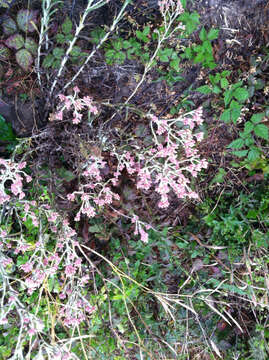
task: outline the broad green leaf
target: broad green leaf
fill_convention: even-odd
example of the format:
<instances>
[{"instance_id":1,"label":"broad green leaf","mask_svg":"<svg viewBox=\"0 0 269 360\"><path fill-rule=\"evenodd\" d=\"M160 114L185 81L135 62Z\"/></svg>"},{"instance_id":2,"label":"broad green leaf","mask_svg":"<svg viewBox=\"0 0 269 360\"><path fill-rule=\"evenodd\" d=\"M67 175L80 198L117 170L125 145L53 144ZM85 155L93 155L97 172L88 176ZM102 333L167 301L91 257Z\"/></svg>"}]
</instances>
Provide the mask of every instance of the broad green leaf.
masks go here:
<instances>
[{"instance_id":1,"label":"broad green leaf","mask_svg":"<svg viewBox=\"0 0 269 360\"><path fill-rule=\"evenodd\" d=\"M225 78L223 78L220 80L221 86L222 89L226 89L228 87L229 83L227 79Z\"/></svg>"},{"instance_id":2,"label":"broad green leaf","mask_svg":"<svg viewBox=\"0 0 269 360\"><path fill-rule=\"evenodd\" d=\"M62 30L65 35L70 34L72 30L72 22L69 17L66 17L66 18L63 24L62 25Z\"/></svg>"},{"instance_id":3,"label":"broad green leaf","mask_svg":"<svg viewBox=\"0 0 269 360\"><path fill-rule=\"evenodd\" d=\"M11 35L15 33L17 29L17 28L16 24L14 20L8 16L2 23L3 31L6 35Z\"/></svg>"},{"instance_id":4,"label":"broad green leaf","mask_svg":"<svg viewBox=\"0 0 269 360\"><path fill-rule=\"evenodd\" d=\"M244 132L247 134L248 134L253 130L254 126L250 121L247 121L245 124L244 128Z\"/></svg>"},{"instance_id":5,"label":"broad green leaf","mask_svg":"<svg viewBox=\"0 0 269 360\"><path fill-rule=\"evenodd\" d=\"M203 94L208 94L212 93L212 89L207 85L202 85L204 86L201 86L194 90L197 91Z\"/></svg>"},{"instance_id":6,"label":"broad green leaf","mask_svg":"<svg viewBox=\"0 0 269 360\"><path fill-rule=\"evenodd\" d=\"M65 52L63 48L55 47L53 50L53 56L58 59L61 59L63 56Z\"/></svg>"},{"instance_id":7,"label":"broad green leaf","mask_svg":"<svg viewBox=\"0 0 269 360\"><path fill-rule=\"evenodd\" d=\"M243 102L247 100L249 96L248 91L244 88L238 87L240 88L238 88L233 91L233 95L238 101Z\"/></svg>"},{"instance_id":8,"label":"broad green leaf","mask_svg":"<svg viewBox=\"0 0 269 360\"><path fill-rule=\"evenodd\" d=\"M207 39L207 33L204 27L203 27L200 32L199 35L200 40L202 41L206 41Z\"/></svg>"},{"instance_id":9,"label":"broad green leaf","mask_svg":"<svg viewBox=\"0 0 269 360\"><path fill-rule=\"evenodd\" d=\"M257 136L262 138L266 140L269 140L269 138L268 127L264 124L259 124L254 127L254 132L256 135Z\"/></svg>"},{"instance_id":10,"label":"broad green leaf","mask_svg":"<svg viewBox=\"0 0 269 360\"><path fill-rule=\"evenodd\" d=\"M248 160L252 161L256 161L260 156L260 151L255 149L251 150L250 150L248 154Z\"/></svg>"},{"instance_id":11,"label":"broad green leaf","mask_svg":"<svg viewBox=\"0 0 269 360\"><path fill-rule=\"evenodd\" d=\"M218 38L219 30L217 29L210 29L210 30L207 35L207 39L211 41L216 39Z\"/></svg>"},{"instance_id":12,"label":"broad green leaf","mask_svg":"<svg viewBox=\"0 0 269 360\"><path fill-rule=\"evenodd\" d=\"M35 26L32 24L37 24L37 19L38 11L34 10L24 9L22 9L18 11L17 16L17 23L19 28L23 31L27 33L28 32L32 32L35 30Z\"/></svg>"},{"instance_id":13,"label":"broad green leaf","mask_svg":"<svg viewBox=\"0 0 269 360\"><path fill-rule=\"evenodd\" d=\"M16 54L16 60L19 65L24 69L22 70L29 71L30 69L30 67L33 62L33 59L31 54L28 50L24 49L20 49Z\"/></svg>"},{"instance_id":14,"label":"broad green leaf","mask_svg":"<svg viewBox=\"0 0 269 360\"><path fill-rule=\"evenodd\" d=\"M179 65L180 59L178 58L176 59L175 59L171 61L170 62L169 64L171 68L178 72L180 70Z\"/></svg>"},{"instance_id":15,"label":"broad green leaf","mask_svg":"<svg viewBox=\"0 0 269 360\"><path fill-rule=\"evenodd\" d=\"M11 124L7 122L6 121L3 116L0 115L0 141L3 142L8 142L8 143L16 141L16 137L13 131Z\"/></svg>"},{"instance_id":16,"label":"broad green leaf","mask_svg":"<svg viewBox=\"0 0 269 360\"><path fill-rule=\"evenodd\" d=\"M243 157L247 155L248 151L249 150L239 150L237 151L232 151L232 155L233 154L238 157Z\"/></svg>"},{"instance_id":17,"label":"broad green leaf","mask_svg":"<svg viewBox=\"0 0 269 360\"><path fill-rule=\"evenodd\" d=\"M231 121L231 110L229 109L225 109L227 110L224 110L220 117L220 119L226 123L230 123Z\"/></svg>"},{"instance_id":18,"label":"broad green leaf","mask_svg":"<svg viewBox=\"0 0 269 360\"><path fill-rule=\"evenodd\" d=\"M239 149L243 147L244 145L244 140L241 138L239 138L235 140L226 147L234 149Z\"/></svg>"},{"instance_id":19,"label":"broad green leaf","mask_svg":"<svg viewBox=\"0 0 269 360\"><path fill-rule=\"evenodd\" d=\"M24 46L24 38L19 34L13 34L15 35L11 35L5 42L5 43L8 47L13 49L18 50Z\"/></svg>"},{"instance_id":20,"label":"broad green leaf","mask_svg":"<svg viewBox=\"0 0 269 360\"><path fill-rule=\"evenodd\" d=\"M27 37L25 41L25 47L32 55L36 55L37 53L37 45L33 38Z\"/></svg>"},{"instance_id":21,"label":"broad green leaf","mask_svg":"<svg viewBox=\"0 0 269 360\"><path fill-rule=\"evenodd\" d=\"M224 94L224 102L226 108L227 106L230 102L232 98L232 90L226 90Z\"/></svg>"},{"instance_id":22,"label":"broad green leaf","mask_svg":"<svg viewBox=\"0 0 269 360\"><path fill-rule=\"evenodd\" d=\"M265 115L264 111L263 113L259 113L255 114L252 115L251 119L250 119L253 124L257 124L260 123L265 116Z\"/></svg>"},{"instance_id":23,"label":"broad green leaf","mask_svg":"<svg viewBox=\"0 0 269 360\"><path fill-rule=\"evenodd\" d=\"M56 38L57 43L62 44L66 43L65 42L65 36L62 34L58 34L57 33Z\"/></svg>"},{"instance_id":24,"label":"broad green leaf","mask_svg":"<svg viewBox=\"0 0 269 360\"><path fill-rule=\"evenodd\" d=\"M7 61L10 56L10 51L7 47L2 44L0 44L0 60Z\"/></svg>"},{"instance_id":25,"label":"broad green leaf","mask_svg":"<svg viewBox=\"0 0 269 360\"><path fill-rule=\"evenodd\" d=\"M234 124L236 124L237 121L240 116L241 112L241 109L239 108L232 108L231 111L231 118Z\"/></svg>"},{"instance_id":26,"label":"broad green leaf","mask_svg":"<svg viewBox=\"0 0 269 360\"><path fill-rule=\"evenodd\" d=\"M215 85L212 90L214 94L215 93L216 94L220 94L222 92L220 88L216 85Z\"/></svg>"}]
</instances>

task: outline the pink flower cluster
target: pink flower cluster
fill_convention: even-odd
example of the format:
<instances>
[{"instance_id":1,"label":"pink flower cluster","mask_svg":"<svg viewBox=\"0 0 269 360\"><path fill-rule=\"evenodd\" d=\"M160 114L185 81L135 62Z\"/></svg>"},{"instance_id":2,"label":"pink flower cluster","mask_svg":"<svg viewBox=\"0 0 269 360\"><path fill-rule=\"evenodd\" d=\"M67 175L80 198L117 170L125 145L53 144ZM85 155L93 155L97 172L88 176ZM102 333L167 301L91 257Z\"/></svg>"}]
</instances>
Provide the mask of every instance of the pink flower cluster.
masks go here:
<instances>
[{"instance_id":1,"label":"pink flower cluster","mask_svg":"<svg viewBox=\"0 0 269 360\"><path fill-rule=\"evenodd\" d=\"M159 119L155 116L149 115L151 122L151 127L154 143L150 148L139 151L134 147L133 155L129 150L119 155L115 150L112 154L117 158L118 162L117 172L112 180L116 182L121 171L125 168L130 175L136 175L136 187L144 191L148 190L153 186L161 198L158 204L160 208L167 208L169 205L169 193L174 192L178 198L190 197L188 198L198 199L198 195L190 188L190 182L188 174L196 177L199 172L208 165L207 161L199 158L198 150L195 147L197 142L201 140L203 136L202 132L193 133L192 131L203 122L202 113L202 109L199 108L176 119ZM180 130L178 126L182 126Z\"/></svg>"},{"instance_id":2,"label":"pink flower cluster","mask_svg":"<svg viewBox=\"0 0 269 360\"><path fill-rule=\"evenodd\" d=\"M77 86L73 88L74 94L75 95L70 95L66 96L62 94L57 95L59 98L61 103L54 117L58 120L63 120L63 114L65 110L69 111L72 110L73 119L72 120L73 124L77 124L80 123L83 115L83 114L80 112L86 108L90 114L91 113L97 116L98 112L97 108L93 103L93 99L89 96L84 96L83 98L79 98L77 93L81 92Z\"/></svg>"},{"instance_id":3,"label":"pink flower cluster","mask_svg":"<svg viewBox=\"0 0 269 360\"><path fill-rule=\"evenodd\" d=\"M86 299L82 298L78 298L77 294L75 292L74 294L70 296L68 302L62 306L61 310L59 312L59 317L63 319L64 326L71 327L77 326L81 323L86 320L86 315L87 317L90 315L96 310L94 306L91 306L89 302Z\"/></svg>"},{"instance_id":4,"label":"pink flower cluster","mask_svg":"<svg viewBox=\"0 0 269 360\"><path fill-rule=\"evenodd\" d=\"M169 11L176 14L177 15L183 12L184 10L182 6L181 0L159 0L158 3L160 11L163 14L167 13Z\"/></svg>"},{"instance_id":5,"label":"pink flower cluster","mask_svg":"<svg viewBox=\"0 0 269 360\"><path fill-rule=\"evenodd\" d=\"M11 197L6 191L5 185L8 180L11 182L10 190L13 195L17 196L20 200L24 198L25 194L23 191L23 182L24 178L28 183L33 179L23 171L21 170L26 166L26 162L15 163L10 160L0 159L0 205L11 199Z\"/></svg>"}]
</instances>

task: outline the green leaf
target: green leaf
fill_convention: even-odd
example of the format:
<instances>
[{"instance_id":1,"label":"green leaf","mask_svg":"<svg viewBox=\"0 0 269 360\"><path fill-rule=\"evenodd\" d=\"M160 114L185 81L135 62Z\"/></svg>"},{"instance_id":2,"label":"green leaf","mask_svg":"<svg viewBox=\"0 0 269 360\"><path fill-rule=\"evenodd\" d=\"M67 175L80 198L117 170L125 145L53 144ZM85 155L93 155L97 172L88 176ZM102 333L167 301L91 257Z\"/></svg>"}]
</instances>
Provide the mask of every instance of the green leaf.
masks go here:
<instances>
[{"instance_id":1,"label":"green leaf","mask_svg":"<svg viewBox=\"0 0 269 360\"><path fill-rule=\"evenodd\" d=\"M15 33L17 29L17 28L16 24L14 20L8 16L3 22L2 24L3 30L3 32L7 35L11 35Z\"/></svg>"},{"instance_id":2,"label":"green leaf","mask_svg":"<svg viewBox=\"0 0 269 360\"><path fill-rule=\"evenodd\" d=\"M57 43L62 44L66 43L65 42L65 36L64 35L60 33L61 34L57 34L56 37L56 39Z\"/></svg>"},{"instance_id":3,"label":"green leaf","mask_svg":"<svg viewBox=\"0 0 269 360\"><path fill-rule=\"evenodd\" d=\"M38 11L36 10L22 9L20 10L19 10L16 17L18 26L21 30L27 33L28 32L32 32L36 29L35 28L33 24L37 24L37 19Z\"/></svg>"},{"instance_id":4,"label":"green leaf","mask_svg":"<svg viewBox=\"0 0 269 360\"><path fill-rule=\"evenodd\" d=\"M226 147L234 149L239 149L243 147L244 145L244 140L240 138L239 138L235 140Z\"/></svg>"},{"instance_id":5,"label":"green leaf","mask_svg":"<svg viewBox=\"0 0 269 360\"><path fill-rule=\"evenodd\" d=\"M233 94L232 96L232 90L226 90L224 94L224 103L226 108L227 106L230 102L232 98Z\"/></svg>"},{"instance_id":6,"label":"green leaf","mask_svg":"<svg viewBox=\"0 0 269 360\"><path fill-rule=\"evenodd\" d=\"M239 108L235 108L231 109L231 118L234 124L236 124L236 122L240 116L241 112L241 109Z\"/></svg>"},{"instance_id":7,"label":"green leaf","mask_svg":"<svg viewBox=\"0 0 269 360\"><path fill-rule=\"evenodd\" d=\"M241 150L237 151L232 151L232 154L238 157L243 157L247 155L248 151L249 150Z\"/></svg>"},{"instance_id":8,"label":"green leaf","mask_svg":"<svg viewBox=\"0 0 269 360\"><path fill-rule=\"evenodd\" d=\"M220 119L226 123L230 123L231 121L231 110L229 109L225 109L227 110L224 110L220 117Z\"/></svg>"},{"instance_id":9,"label":"green leaf","mask_svg":"<svg viewBox=\"0 0 269 360\"><path fill-rule=\"evenodd\" d=\"M180 59L178 58L176 59L175 59L171 61L170 62L169 64L171 68L178 72L179 71L180 71L179 65Z\"/></svg>"},{"instance_id":10,"label":"green leaf","mask_svg":"<svg viewBox=\"0 0 269 360\"><path fill-rule=\"evenodd\" d=\"M13 49L18 50L23 47L24 43L24 38L19 34L13 34L15 35L11 35L5 42L5 43L8 47Z\"/></svg>"},{"instance_id":11,"label":"green leaf","mask_svg":"<svg viewBox=\"0 0 269 360\"><path fill-rule=\"evenodd\" d=\"M247 100L249 96L248 91L244 88L238 87L240 88L238 88L233 91L233 95L238 101L243 102Z\"/></svg>"},{"instance_id":12,"label":"green leaf","mask_svg":"<svg viewBox=\"0 0 269 360\"><path fill-rule=\"evenodd\" d=\"M72 22L69 17L66 17L66 18L63 24L62 25L62 30L65 35L70 34L72 30Z\"/></svg>"},{"instance_id":13,"label":"green leaf","mask_svg":"<svg viewBox=\"0 0 269 360\"><path fill-rule=\"evenodd\" d=\"M216 94L220 94L222 92L220 88L216 85L215 85L212 90L214 94L215 93Z\"/></svg>"},{"instance_id":14,"label":"green leaf","mask_svg":"<svg viewBox=\"0 0 269 360\"><path fill-rule=\"evenodd\" d=\"M262 138L266 140L269 140L269 138L268 127L264 124L259 124L254 127L254 132L256 135L257 136Z\"/></svg>"},{"instance_id":15,"label":"green leaf","mask_svg":"<svg viewBox=\"0 0 269 360\"><path fill-rule=\"evenodd\" d=\"M131 41L125 40L123 42L123 48L126 49L130 48L132 46L130 42Z\"/></svg>"},{"instance_id":16,"label":"green leaf","mask_svg":"<svg viewBox=\"0 0 269 360\"><path fill-rule=\"evenodd\" d=\"M203 27L200 32L199 35L200 40L202 41L206 41L207 39L207 33L204 27Z\"/></svg>"},{"instance_id":17,"label":"green leaf","mask_svg":"<svg viewBox=\"0 0 269 360\"><path fill-rule=\"evenodd\" d=\"M257 124L260 123L265 116L265 115L264 111L263 113L259 113L252 115L251 119L250 120L253 124Z\"/></svg>"},{"instance_id":18,"label":"green leaf","mask_svg":"<svg viewBox=\"0 0 269 360\"><path fill-rule=\"evenodd\" d=\"M61 59L63 56L65 52L63 48L55 47L53 50L53 56L57 59Z\"/></svg>"},{"instance_id":19,"label":"green leaf","mask_svg":"<svg viewBox=\"0 0 269 360\"><path fill-rule=\"evenodd\" d=\"M260 155L260 151L256 149L252 149L254 150L250 150L248 154L248 160L251 161L257 161L255 160L259 159Z\"/></svg>"},{"instance_id":20,"label":"green leaf","mask_svg":"<svg viewBox=\"0 0 269 360\"><path fill-rule=\"evenodd\" d=\"M18 64L22 67L24 71L29 71L30 69L31 64L33 63L33 59L31 54L28 50L24 49L20 49L16 54L16 60Z\"/></svg>"},{"instance_id":21,"label":"green leaf","mask_svg":"<svg viewBox=\"0 0 269 360\"><path fill-rule=\"evenodd\" d=\"M250 121L247 121L245 124L244 128L244 132L247 134L248 134L253 130L254 126Z\"/></svg>"},{"instance_id":22,"label":"green leaf","mask_svg":"<svg viewBox=\"0 0 269 360\"><path fill-rule=\"evenodd\" d=\"M143 31L143 33L145 36L149 35L150 31L150 26L146 26Z\"/></svg>"},{"instance_id":23,"label":"green leaf","mask_svg":"<svg viewBox=\"0 0 269 360\"><path fill-rule=\"evenodd\" d=\"M112 43L112 45L116 51L120 51L122 48L123 42L122 44L122 39L116 39L118 40L113 40Z\"/></svg>"},{"instance_id":24,"label":"green leaf","mask_svg":"<svg viewBox=\"0 0 269 360\"><path fill-rule=\"evenodd\" d=\"M42 65L44 68L48 68L52 66L54 60L54 56L52 54L48 54L44 59L42 63Z\"/></svg>"},{"instance_id":25,"label":"green leaf","mask_svg":"<svg viewBox=\"0 0 269 360\"><path fill-rule=\"evenodd\" d=\"M16 141L16 137L13 131L11 124L6 122L6 121L3 116L0 115L0 141L3 142L8 142L8 143Z\"/></svg>"},{"instance_id":26,"label":"green leaf","mask_svg":"<svg viewBox=\"0 0 269 360\"><path fill-rule=\"evenodd\" d=\"M222 89L226 89L228 87L229 83L227 79L225 78L223 78L220 80L221 86Z\"/></svg>"},{"instance_id":27,"label":"green leaf","mask_svg":"<svg viewBox=\"0 0 269 360\"><path fill-rule=\"evenodd\" d=\"M204 86L201 86L194 90L197 91L203 94L208 94L212 93L212 89L207 85L202 85Z\"/></svg>"},{"instance_id":28,"label":"green leaf","mask_svg":"<svg viewBox=\"0 0 269 360\"><path fill-rule=\"evenodd\" d=\"M25 41L25 48L30 51L30 52L32 55L36 55L37 53L37 45L33 38L27 37Z\"/></svg>"},{"instance_id":29,"label":"green leaf","mask_svg":"<svg viewBox=\"0 0 269 360\"><path fill-rule=\"evenodd\" d=\"M216 39L218 38L219 30L217 29L210 29L210 30L207 35L207 39L211 41Z\"/></svg>"}]
</instances>

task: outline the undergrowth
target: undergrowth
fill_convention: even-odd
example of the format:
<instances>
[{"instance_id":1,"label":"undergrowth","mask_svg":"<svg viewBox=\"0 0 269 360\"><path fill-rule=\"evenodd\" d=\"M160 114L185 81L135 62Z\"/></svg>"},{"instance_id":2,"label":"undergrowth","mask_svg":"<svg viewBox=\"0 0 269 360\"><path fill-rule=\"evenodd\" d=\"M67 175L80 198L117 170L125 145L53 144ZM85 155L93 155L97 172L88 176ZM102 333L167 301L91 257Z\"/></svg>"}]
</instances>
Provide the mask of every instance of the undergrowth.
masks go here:
<instances>
[{"instance_id":1,"label":"undergrowth","mask_svg":"<svg viewBox=\"0 0 269 360\"><path fill-rule=\"evenodd\" d=\"M43 114L46 125L37 129L26 139L15 135L10 124L1 116L0 199L1 208L0 253L0 359L183 359L268 359L268 242L269 238L268 145L268 107L266 100L251 106L265 88L256 85L268 67L268 56L263 48L261 61L252 60L252 67L245 73L222 69L214 53L220 29L201 26L198 12L189 12L185 0L161 0L142 25L134 19L136 6L131 0L122 1L88 0L82 12L67 11L62 1L44 0L32 5L26 1L10 7L2 24L0 69L11 70L10 74L33 76L35 85L46 99ZM187 73L183 69L193 66L203 69L200 83L190 86L170 102ZM219 139L217 153L207 153L215 136L222 127L227 132L227 138ZM98 23L103 11L110 15L105 25ZM34 52L29 49L28 31L36 48ZM16 33L15 17L25 37ZM11 65L14 51L18 65ZM195 94L202 96L200 101L195 100ZM108 84L114 78L112 91ZM96 24L89 21L96 16Z\"/></svg>"}]
</instances>

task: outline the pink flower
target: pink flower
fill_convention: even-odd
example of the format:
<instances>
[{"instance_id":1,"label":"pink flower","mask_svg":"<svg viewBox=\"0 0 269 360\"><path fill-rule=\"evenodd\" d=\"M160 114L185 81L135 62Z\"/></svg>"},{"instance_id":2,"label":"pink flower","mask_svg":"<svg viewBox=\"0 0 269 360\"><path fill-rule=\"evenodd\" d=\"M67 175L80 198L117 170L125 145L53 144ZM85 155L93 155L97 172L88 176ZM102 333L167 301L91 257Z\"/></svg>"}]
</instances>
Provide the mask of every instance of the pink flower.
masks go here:
<instances>
[{"instance_id":1,"label":"pink flower","mask_svg":"<svg viewBox=\"0 0 269 360\"><path fill-rule=\"evenodd\" d=\"M75 93L79 93L80 92L80 88L79 90L78 86L75 86L73 89L73 90Z\"/></svg>"},{"instance_id":2,"label":"pink flower","mask_svg":"<svg viewBox=\"0 0 269 360\"><path fill-rule=\"evenodd\" d=\"M141 237L141 241L143 241L145 243L149 242L148 241L148 234L143 230L141 226L139 226L139 232Z\"/></svg>"},{"instance_id":3,"label":"pink flower","mask_svg":"<svg viewBox=\"0 0 269 360\"><path fill-rule=\"evenodd\" d=\"M76 273L76 269L73 265L69 264L71 265L66 265L65 269L65 273L67 276L71 276L75 274Z\"/></svg>"},{"instance_id":4,"label":"pink flower","mask_svg":"<svg viewBox=\"0 0 269 360\"><path fill-rule=\"evenodd\" d=\"M67 194L67 199L70 201L74 201L75 199L75 194L73 193L69 193L71 194Z\"/></svg>"},{"instance_id":5,"label":"pink flower","mask_svg":"<svg viewBox=\"0 0 269 360\"><path fill-rule=\"evenodd\" d=\"M26 273L31 272L33 268L33 264L29 262L28 262L24 264L23 264L20 266L22 270Z\"/></svg>"},{"instance_id":6,"label":"pink flower","mask_svg":"<svg viewBox=\"0 0 269 360\"><path fill-rule=\"evenodd\" d=\"M58 213L56 212L52 212L48 218L48 221L51 222L55 222L58 216Z\"/></svg>"},{"instance_id":7,"label":"pink flower","mask_svg":"<svg viewBox=\"0 0 269 360\"><path fill-rule=\"evenodd\" d=\"M18 164L18 169L20 170L24 168L25 168L26 164L26 162L23 162Z\"/></svg>"},{"instance_id":8,"label":"pink flower","mask_svg":"<svg viewBox=\"0 0 269 360\"><path fill-rule=\"evenodd\" d=\"M55 114L55 119L62 120L63 118L63 111L62 110L58 112Z\"/></svg>"}]
</instances>

